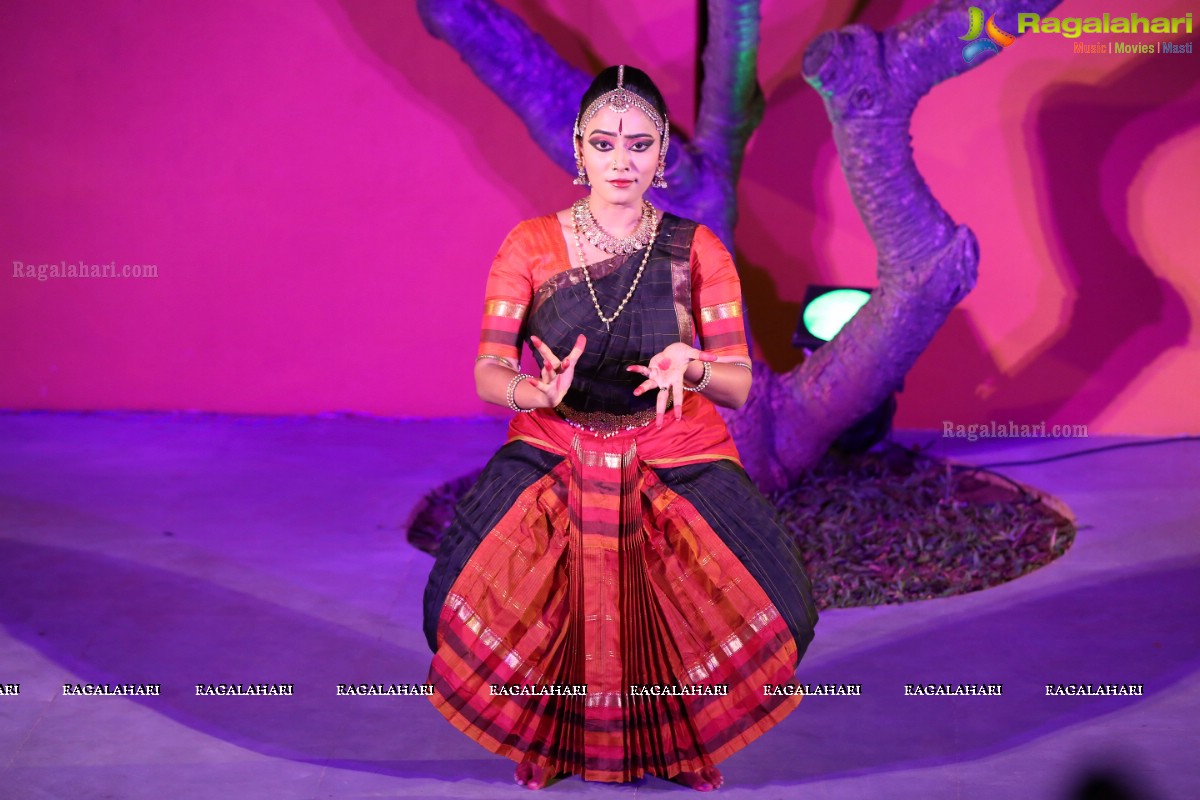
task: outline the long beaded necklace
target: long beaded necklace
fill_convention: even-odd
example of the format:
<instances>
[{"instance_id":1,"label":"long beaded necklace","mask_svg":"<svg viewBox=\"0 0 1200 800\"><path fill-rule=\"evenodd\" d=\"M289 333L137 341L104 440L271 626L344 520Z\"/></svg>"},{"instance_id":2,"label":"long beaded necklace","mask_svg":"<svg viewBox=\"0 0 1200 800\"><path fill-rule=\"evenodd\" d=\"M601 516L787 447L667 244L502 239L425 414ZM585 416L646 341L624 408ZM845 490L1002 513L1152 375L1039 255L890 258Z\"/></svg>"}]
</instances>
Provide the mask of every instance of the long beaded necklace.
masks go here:
<instances>
[{"instance_id":1,"label":"long beaded necklace","mask_svg":"<svg viewBox=\"0 0 1200 800\"><path fill-rule=\"evenodd\" d=\"M607 331L611 330L610 325L620 314L634 293L646 266L658 232L657 223L652 226L649 240L645 246L645 253L628 292L615 311L610 317L606 317L602 310L588 270L580 236L580 227L576 218L573 228L574 238L581 268L585 278L593 304L600 319L605 325Z\"/></svg>"},{"instance_id":2,"label":"long beaded necklace","mask_svg":"<svg viewBox=\"0 0 1200 800\"><path fill-rule=\"evenodd\" d=\"M593 216L588 198L578 199L572 206L573 218L577 229L596 248L613 255L627 255L647 245L656 235L657 223L657 212L652 204L643 199L642 212L638 226L629 237L615 237L603 228Z\"/></svg>"}]
</instances>

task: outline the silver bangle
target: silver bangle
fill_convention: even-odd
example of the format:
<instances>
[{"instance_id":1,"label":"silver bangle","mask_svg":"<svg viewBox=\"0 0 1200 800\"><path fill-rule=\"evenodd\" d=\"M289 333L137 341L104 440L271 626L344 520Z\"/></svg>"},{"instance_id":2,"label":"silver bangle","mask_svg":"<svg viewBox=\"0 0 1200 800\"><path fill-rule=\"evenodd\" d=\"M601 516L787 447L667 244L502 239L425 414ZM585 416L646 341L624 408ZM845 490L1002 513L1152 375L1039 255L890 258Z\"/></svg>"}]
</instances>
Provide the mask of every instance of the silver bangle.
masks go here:
<instances>
[{"instance_id":1,"label":"silver bangle","mask_svg":"<svg viewBox=\"0 0 1200 800\"><path fill-rule=\"evenodd\" d=\"M734 362L729 362L737 366L742 367L749 371L753 374L753 368L751 363L738 361Z\"/></svg>"},{"instance_id":2,"label":"silver bangle","mask_svg":"<svg viewBox=\"0 0 1200 800\"><path fill-rule=\"evenodd\" d=\"M513 411L521 413L532 413L535 409L531 408L527 409L519 407L515 401L515 394L517 386L520 382L532 378L532 376L521 373L517 373L508 384L506 395L508 405Z\"/></svg>"},{"instance_id":3,"label":"silver bangle","mask_svg":"<svg viewBox=\"0 0 1200 800\"><path fill-rule=\"evenodd\" d=\"M712 362L706 362L703 362L703 373L702 378L699 383L692 387L683 387L685 391L695 392L699 392L706 388L711 380L712 372Z\"/></svg>"}]
</instances>

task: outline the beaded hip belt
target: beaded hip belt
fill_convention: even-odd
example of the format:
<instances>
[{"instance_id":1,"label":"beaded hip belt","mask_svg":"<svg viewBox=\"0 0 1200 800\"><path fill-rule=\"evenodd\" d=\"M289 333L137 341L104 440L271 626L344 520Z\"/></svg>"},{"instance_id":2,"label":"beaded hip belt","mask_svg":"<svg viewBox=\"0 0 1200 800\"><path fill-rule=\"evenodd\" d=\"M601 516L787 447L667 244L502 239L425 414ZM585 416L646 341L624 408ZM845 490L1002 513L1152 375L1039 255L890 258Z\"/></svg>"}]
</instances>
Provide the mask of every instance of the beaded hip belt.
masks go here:
<instances>
[{"instance_id":1,"label":"beaded hip belt","mask_svg":"<svg viewBox=\"0 0 1200 800\"><path fill-rule=\"evenodd\" d=\"M653 407L629 414L617 414L606 412L583 412L561 403L553 410L563 419L573 427L606 439L624 432L641 428L655 421L657 417L657 409ZM673 399L668 398L667 409L673 408Z\"/></svg>"}]
</instances>

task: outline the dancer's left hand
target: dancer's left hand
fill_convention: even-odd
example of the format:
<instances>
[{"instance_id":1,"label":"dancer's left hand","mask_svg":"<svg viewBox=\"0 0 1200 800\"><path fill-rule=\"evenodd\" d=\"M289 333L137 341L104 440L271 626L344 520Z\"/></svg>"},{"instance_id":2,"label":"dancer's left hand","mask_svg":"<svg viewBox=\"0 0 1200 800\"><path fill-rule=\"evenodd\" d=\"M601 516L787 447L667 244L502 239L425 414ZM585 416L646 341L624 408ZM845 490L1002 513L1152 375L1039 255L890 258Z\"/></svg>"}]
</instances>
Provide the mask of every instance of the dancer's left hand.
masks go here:
<instances>
[{"instance_id":1,"label":"dancer's left hand","mask_svg":"<svg viewBox=\"0 0 1200 800\"><path fill-rule=\"evenodd\" d=\"M631 365L626 370L646 376L647 380L638 386L633 392L637 396L652 390L658 389L657 408L657 426L661 428L666 410L668 399L673 397L675 417L678 421L682 416L683 394L683 377L688 364L694 360L713 362L718 360L717 356L698 349L682 342L669 344L662 352L651 357L647 366Z\"/></svg>"}]
</instances>

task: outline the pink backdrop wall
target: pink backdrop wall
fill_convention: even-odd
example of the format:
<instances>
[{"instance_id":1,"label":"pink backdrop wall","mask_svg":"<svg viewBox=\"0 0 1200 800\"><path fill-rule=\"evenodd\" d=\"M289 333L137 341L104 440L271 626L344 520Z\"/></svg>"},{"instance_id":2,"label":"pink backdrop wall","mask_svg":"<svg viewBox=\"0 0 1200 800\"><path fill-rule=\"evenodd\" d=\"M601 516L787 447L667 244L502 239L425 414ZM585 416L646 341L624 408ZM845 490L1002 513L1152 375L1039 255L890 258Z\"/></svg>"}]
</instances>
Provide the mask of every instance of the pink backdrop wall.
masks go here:
<instances>
[{"instance_id":1,"label":"pink backdrop wall","mask_svg":"<svg viewBox=\"0 0 1200 800\"><path fill-rule=\"evenodd\" d=\"M183 409L268 413L343 411L431 417L480 413L470 378L485 274L498 242L517 220L569 204L579 190L533 146L517 118L480 86L454 52L425 33L411 4L375 0L245 1L201 4L28 2L7 4L0 39L0 182L0 348L0 407L18 409ZM1200 431L1200 336L1193 321L1200 312L1200 53L1171 56L1076 55L1065 38L1030 35L985 67L934 89L913 120L918 164L947 210L977 232L983 252L980 281L909 377L897 424L911 427L1007 420L1088 425L1092 433ZM750 146L742 180L738 252L759 354L780 370L797 362L788 342L807 283L873 283L873 248L847 194L818 96L798 77L803 46L819 31L841 24L852 2L764 1L760 65L768 112ZM581 68L625 61L643 64L661 82L679 129L691 128L696 17L694 0L649 3L512 0L509 4ZM34 280L12 277L10 263L156 264L156 279ZM1055 14L1183 15L1191 3L1066 0ZM863 20L882 28L926 3L875 3Z\"/></svg>"}]
</instances>

